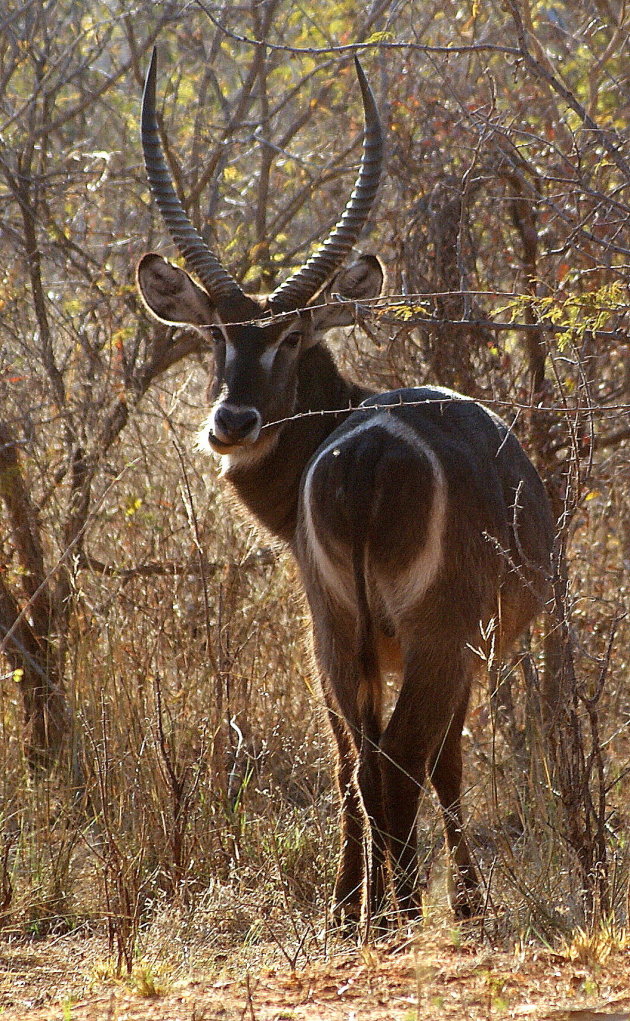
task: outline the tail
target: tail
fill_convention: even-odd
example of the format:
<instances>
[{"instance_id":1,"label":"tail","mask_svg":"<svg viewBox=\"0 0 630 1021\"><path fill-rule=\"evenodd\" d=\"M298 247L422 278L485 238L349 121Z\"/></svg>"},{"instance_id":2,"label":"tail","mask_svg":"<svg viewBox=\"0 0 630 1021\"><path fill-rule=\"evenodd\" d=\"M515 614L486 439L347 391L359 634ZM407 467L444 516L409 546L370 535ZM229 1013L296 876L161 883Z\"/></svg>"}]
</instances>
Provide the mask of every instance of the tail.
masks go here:
<instances>
[{"instance_id":1,"label":"tail","mask_svg":"<svg viewBox=\"0 0 630 1021\"><path fill-rule=\"evenodd\" d=\"M357 697L357 706L361 715L372 714L380 721L382 697L382 688L376 639L376 631L367 588L367 552L369 528L369 516L365 510L372 504L363 497L362 506L353 508L354 531L352 545L352 557L357 609L357 652L360 675Z\"/></svg>"}]
</instances>

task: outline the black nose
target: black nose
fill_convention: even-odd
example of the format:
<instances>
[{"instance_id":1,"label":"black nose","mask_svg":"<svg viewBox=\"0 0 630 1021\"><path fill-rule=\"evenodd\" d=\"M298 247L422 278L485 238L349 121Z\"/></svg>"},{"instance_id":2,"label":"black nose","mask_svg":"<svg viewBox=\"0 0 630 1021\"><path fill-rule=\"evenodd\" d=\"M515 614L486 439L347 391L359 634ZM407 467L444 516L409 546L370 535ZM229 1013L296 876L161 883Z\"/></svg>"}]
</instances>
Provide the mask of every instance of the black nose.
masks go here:
<instances>
[{"instance_id":1,"label":"black nose","mask_svg":"<svg viewBox=\"0 0 630 1021\"><path fill-rule=\"evenodd\" d=\"M213 419L213 431L219 440L225 442L238 443L249 439L256 440L260 427L260 415L256 409L249 407L241 408L228 405L221 405L216 409Z\"/></svg>"}]
</instances>

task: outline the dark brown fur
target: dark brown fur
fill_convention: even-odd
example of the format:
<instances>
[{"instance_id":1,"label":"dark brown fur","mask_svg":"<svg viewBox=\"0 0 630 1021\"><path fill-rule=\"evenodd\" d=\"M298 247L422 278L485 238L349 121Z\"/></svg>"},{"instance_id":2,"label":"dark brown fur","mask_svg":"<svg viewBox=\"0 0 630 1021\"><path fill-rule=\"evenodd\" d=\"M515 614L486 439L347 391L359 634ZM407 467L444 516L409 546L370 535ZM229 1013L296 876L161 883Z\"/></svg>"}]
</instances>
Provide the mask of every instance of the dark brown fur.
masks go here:
<instances>
[{"instance_id":1,"label":"dark brown fur","mask_svg":"<svg viewBox=\"0 0 630 1021\"><path fill-rule=\"evenodd\" d=\"M346 269L340 269L368 219L380 181L384 139L374 98L358 61L356 67L365 116L364 150L353 193L323 246L266 299L247 296L194 228L178 198L162 148L156 110L157 57L154 51L146 77L142 111L142 142L148 180L165 223L181 255L204 283L202 288L187 273L153 253L142 257L137 282L148 309L162 321L192 324L215 344L212 408L204 429L207 447L226 458L224 476L255 520L290 546L298 562L312 617L313 644L325 703L338 751L337 773L341 800L341 858L335 892L337 916L357 919L365 905L373 916L382 913L391 876L398 908L411 916L419 911L416 818L421 786L429 777L441 802L453 868L452 900L459 915L470 915L479 905L478 879L464 835L460 801L462 772L461 737L475 661L471 648L493 644L500 655L541 607L546 597L553 535L551 514L541 481L514 437L499 420L475 403L448 392L425 388L376 395L342 378L322 340L329 328L353 322L352 304L381 294L383 270L375 256L363 256ZM382 720L384 676L392 670L399 674L400 690L389 721ZM335 293L351 300L339 304Z\"/></svg>"},{"instance_id":2,"label":"dark brown fur","mask_svg":"<svg viewBox=\"0 0 630 1021\"><path fill-rule=\"evenodd\" d=\"M461 737L476 658L470 650L492 640L501 655L540 609L546 598L553 534L552 519L542 483L513 435L481 406L449 392L426 388L376 395L342 377L322 339L328 328L351 321L347 310L326 300L277 323L262 322L264 303L249 326L222 323L208 296L181 270L151 254L139 266L139 284L148 307L159 317L193 324L214 335L217 346L212 414L207 427L210 447L231 458L224 475L241 503L262 526L290 546L298 562L311 613L314 651L328 715L338 751L337 775L341 800L341 857L335 893L336 911L339 917L358 918L365 903L373 915L382 912L391 874L398 907L411 916L420 909L415 828L420 790L428 776L440 799L453 869L452 901L458 915L471 915L479 906L478 878L464 835L460 800L462 775ZM349 297L379 292L383 280L377 260L366 258L340 274L329 288ZM386 726L381 713L384 674L397 671L401 690Z\"/></svg>"}]
</instances>

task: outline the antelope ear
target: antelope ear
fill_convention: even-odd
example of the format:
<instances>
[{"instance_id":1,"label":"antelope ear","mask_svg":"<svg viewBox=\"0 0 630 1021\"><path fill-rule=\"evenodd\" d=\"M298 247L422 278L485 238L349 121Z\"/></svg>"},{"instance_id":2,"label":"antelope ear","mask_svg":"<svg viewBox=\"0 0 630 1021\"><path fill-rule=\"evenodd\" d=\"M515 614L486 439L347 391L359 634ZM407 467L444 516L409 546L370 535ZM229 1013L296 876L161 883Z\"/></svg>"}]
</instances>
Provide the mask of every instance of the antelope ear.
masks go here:
<instances>
[{"instance_id":1,"label":"antelope ear","mask_svg":"<svg viewBox=\"0 0 630 1021\"><path fill-rule=\"evenodd\" d=\"M143 256L138 265L136 276L138 290L147 309L156 319L168 324L185 324L199 327L208 326L217 322L217 314L207 293L182 269L171 263L156 253L148 253Z\"/></svg>"},{"instance_id":2,"label":"antelope ear","mask_svg":"<svg viewBox=\"0 0 630 1021\"><path fill-rule=\"evenodd\" d=\"M349 325L353 322L355 317L352 305L335 300L333 296L352 301L360 301L380 296L385 285L385 271L380 259L373 255L362 255L352 264L346 268L341 269L318 297L312 310L313 330L319 334L333 327Z\"/></svg>"}]
</instances>

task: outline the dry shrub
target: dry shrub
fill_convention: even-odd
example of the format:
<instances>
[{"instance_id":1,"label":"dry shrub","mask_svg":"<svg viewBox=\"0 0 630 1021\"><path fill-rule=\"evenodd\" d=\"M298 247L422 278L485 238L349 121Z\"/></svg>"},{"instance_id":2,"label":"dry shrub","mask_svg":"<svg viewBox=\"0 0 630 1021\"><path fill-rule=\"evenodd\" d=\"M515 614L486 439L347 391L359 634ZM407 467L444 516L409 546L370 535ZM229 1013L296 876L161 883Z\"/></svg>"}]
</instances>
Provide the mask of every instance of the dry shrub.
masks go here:
<instances>
[{"instance_id":1,"label":"dry shrub","mask_svg":"<svg viewBox=\"0 0 630 1021\"><path fill-rule=\"evenodd\" d=\"M146 54L163 19L164 114L193 218L203 231L211 220L236 276L277 282L342 206L355 150L348 149L348 54L298 57L280 66L272 46L266 53L269 97L250 72L260 54L210 24L201 5L140 3L134 20L122 6L93 4L78 23L72 3L53 5L8 5L3 69L7 124L1 146L1 199L6 202L0 376L2 407L42 541L53 594L62 577L56 624L43 632L63 666L72 723L65 755L48 778L30 771L25 760L20 689L10 665L0 697L0 918L8 933L43 933L81 925L106 927L118 967L129 967L137 947L178 943L180 961L212 931L222 952L274 933L288 952L325 927L337 843L329 748L306 641L307 617L293 567L224 500L215 464L193 452L194 432L204 416L204 375L197 361L162 373L180 339L150 326L133 298L132 265L144 247L157 245L137 144L138 102ZM475 17L461 18L461 4L427 5L420 34L417 3L370 5L370 23L360 4L334 36L359 40L384 27L408 48L374 47L366 58L375 84L387 83L390 156L380 207L365 245L386 258L392 293L453 289L516 291L525 298L508 313L525 319L533 289L569 317L563 302L582 298L587 312L598 293L627 281L627 184L605 145L620 143L627 93L622 45L610 46L609 32L627 40L627 13L605 26L592 2L564 8L562 33L544 5L533 11L535 33L560 68L566 56L578 97L588 84L592 114L606 127L596 138L520 60L468 46L472 37L517 42L510 5L475 5ZM627 568L629 559L627 426L621 421L630 389L623 326L628 301L611 298L605 340L579 328L567 341L546 335L549 371L544 392L533 401L524 335L387 323L377 316L335 343L353 375L383 388L414 380L463 383L506 416L537 455L542 431L550 486L571 488L563 530L569 567L566 621L578 686L575 714L594 807L597 833L605 839L610 920L628 924L628 699ZM482 931L496 939L553 938L584 922L583 886L567 836L567 805L538 715L544 662L541 625L532 638L526 685L514 674L511 717L496 716L482 679L467 727L467 825L489 891ZM0 577L22 602L29 576L10 533L2 529ZM291 46L305 28L290 4L278 3L268 40ZM442 854L437 809L428 794L420 823L427 867ZM467 311L505 318L504 299L476 298ZM468 52L426 56L417 40L447 46L459 40ZM252 122L268 128L270 145L251 150ZM224 5L226 28L242 33L242 10ZM84 543L72 502L86 497ZM82 489L83 449L90 451L93 478ZM259 187L269 153L275 154L270 188ZM219 174L207 193L199 186L210 164ZM216 87L203 110L189 100ZM234 123L242 83L251 91ZM424 316L449 311L427 299ZM461 300L448 306L455 316L467 310ZM59 572L69 535L75 544ZM273 114L262 117L273 87ZM444 899L437 881L431 903Z\"/></svg>"}]
</instances>

